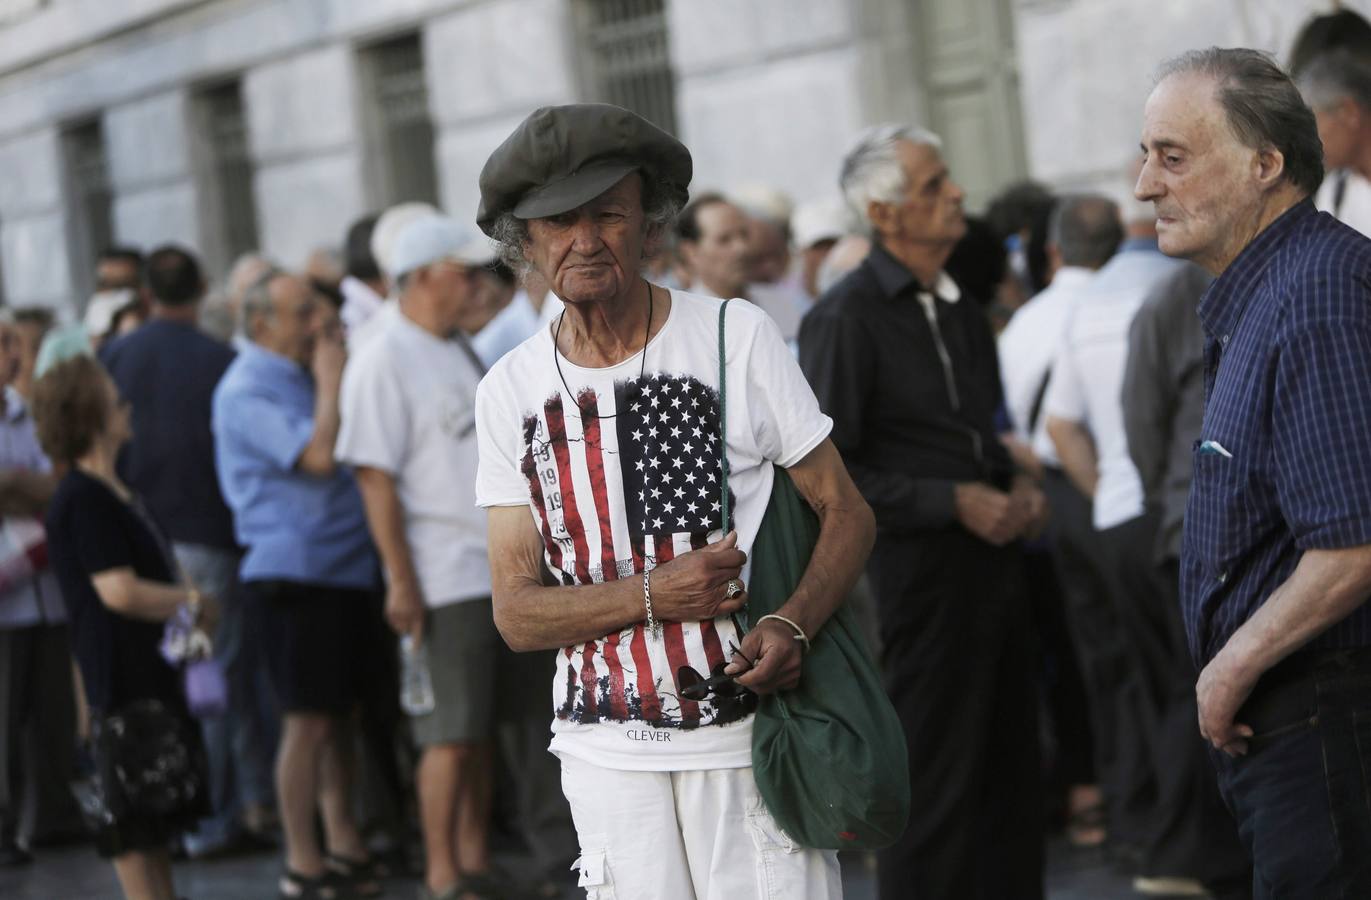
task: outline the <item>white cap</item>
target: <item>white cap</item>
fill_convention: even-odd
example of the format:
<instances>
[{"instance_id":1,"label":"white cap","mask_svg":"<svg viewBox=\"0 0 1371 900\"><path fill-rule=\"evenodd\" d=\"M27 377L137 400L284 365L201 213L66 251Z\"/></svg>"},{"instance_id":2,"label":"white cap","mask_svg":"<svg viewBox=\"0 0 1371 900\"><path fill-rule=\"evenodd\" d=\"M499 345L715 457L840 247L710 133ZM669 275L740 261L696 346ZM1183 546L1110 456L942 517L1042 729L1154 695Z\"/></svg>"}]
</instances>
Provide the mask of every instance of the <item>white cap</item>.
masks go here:
<instances>
[{"instance_id":1,"label":"white cap","mask_svg":"<svg viewBox=\"0 0 1371 900\"><path fill-rule=\"evenodd\" d=\"M94 338L102 337L110 331L119 313L136 303L137 295L133 289L122 288L96 292L89 300L83 319L83 324L88 335Z\"/></svg>"},{"instance_id":2,"label":"white cap","mask_svg":"<svg viewBox=\"0 0 1371 900\"><path fill-rule=\"evenodd\" d=\"M373 258L382 272L388 277L396 277L391 268L391 260L395 241L404 226L417 219L429 216L441 215L438 209L428 203L418 202L408 202L389 207L379 216L374 227L370 243Z\"/></svg>"},{"instance_id":3,"label":"white cap","mask_svg":"<svg viewBox=\"0 0 1371 900\"><path fill-rule=\"evenodd\" d=\"M752 183L741 186L729 193L728 200L755 218L762 218L784 228L792 215L793 203L783 191L766 185Z\"/></svg>"},{"instance_id":4,"label":"white cap","mask_svg":"<svg viewBox=\"0 0 1371 900\"><path fill-rule=\"evenodd\" d=\"M822 240L835 240L858 230L858 225L850 207L843 198L835 196L807 202L798 207L791 219L791 229L794 246L803 250Z\"/></svg>"},{"instance_id":5,"label":"white cap","mask_svg":"<svg viewBox=\"0 0 1371 900\"><path fill-rule=\"evenodd\" d=\"M492 242L472 229L464 228L451 218L439 215L429 215L407 223L397 234L391 249L391 257L388 271L391 277L397 279L418 269L446 259L471 267L483 266L495 261L496 253Z\"/></svg>"}]
</instances>

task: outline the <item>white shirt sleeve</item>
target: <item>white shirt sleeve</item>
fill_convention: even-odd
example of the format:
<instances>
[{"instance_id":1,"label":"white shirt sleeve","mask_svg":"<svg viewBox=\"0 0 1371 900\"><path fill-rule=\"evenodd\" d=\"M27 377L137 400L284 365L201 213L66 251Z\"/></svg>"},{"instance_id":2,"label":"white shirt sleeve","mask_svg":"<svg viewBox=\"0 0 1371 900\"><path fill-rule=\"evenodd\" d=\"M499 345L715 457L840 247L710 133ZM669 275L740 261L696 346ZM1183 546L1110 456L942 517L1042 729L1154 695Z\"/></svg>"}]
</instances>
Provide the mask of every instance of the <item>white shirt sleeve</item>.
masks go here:
<instances>
[{"instance_id":1,"label":"white shirt sleeve","mask_svg":"<svg viewBox=\"0 0 1371 900\"><path fill-rule=\"evenodd\" d=\"M476 415L479 458L475 490L477 507L521 506L529 504L529 488L519 463L521 452L518 407L503 396L499 383L502 370L497 368L481 381L476 394Z\"/></svg>"},{"instance_id":2,"label":"white shirt sleeve","mask_svg":"<svg viewBox=\"0 0 1371 900\"><path fill-rule=\"evenodd\" d=\"M335 446L335 458L354 467L363 466L378 469L394 475L402 468L408 449L412 412L399 374L382 353L370 352L355 358L345 370L340 393L340 430Z\"/></svg>"},{"instance_id":3,"label":"white shirt sleeve","mask_svg":"<svg viewBox=\"0 0 1371 900\"><path fill-rule=\"evenodd\" d=\"M745 373L729 367L728 389L744 395L755 441L763 458L783 467L795 465L827 438L833 427L832 419L823 413L816 398L777 324L757 307L732 302L728 308L726 325L733 354L739 351L738 337L750 344Z\"/></svg>"},{"instance_id":4,"label":"white shirt sleeve","mask_svg":"<svg viewBox=\"0 0 1371 900\"><path fill-rule=\"evenodd\" d=\"M1019 341L1019 329L1015 327L1015 322L1012 318L1008 325L998 338L997 345L1005 404L1015 434L1022 440L1028 440L1028 420L1037 385L1030 387L1027 379L1021 377L1022 370Z\"/></svg>"},{"instance_id":5,"label":"white shirt sleeve","mask_svg":"<svg viewBox=\"0 0 1371 900\"><path fill-rule=\"evenodd\" d=\"M1085 390L1080 368L1069 340L1063 340L1058 349L1043 402L1042 415L1079 423L1086 421L1088 412Z\"/></svg>"}]
</instances>

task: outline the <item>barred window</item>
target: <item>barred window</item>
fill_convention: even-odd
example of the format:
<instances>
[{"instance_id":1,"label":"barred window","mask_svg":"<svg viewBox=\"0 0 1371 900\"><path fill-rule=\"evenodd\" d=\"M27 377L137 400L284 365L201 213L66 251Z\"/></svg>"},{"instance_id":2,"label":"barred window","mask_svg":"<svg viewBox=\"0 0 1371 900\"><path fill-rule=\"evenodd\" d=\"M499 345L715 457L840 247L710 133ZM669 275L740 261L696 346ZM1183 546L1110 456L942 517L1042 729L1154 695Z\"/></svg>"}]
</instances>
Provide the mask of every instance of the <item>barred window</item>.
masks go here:
<instances>
[{"instance_id":1,"label":"barred window","mask_svg":"<svg viewBox=\"0 0 1371 900\"><path fill-rule=\"evenodd\" d=\"M361 70L367 98L364 109L368 144L367 163L370 198L374 205L382 207L405 201L438 202L438 183L434 157L434 131L429 112L422 43L417 33L374 45L362 51Z\"/></svg>"},{"instance_id":2,"label":"barred window","mask_svg":"<svg viewBox=\"0 0 1371 900\"><path fill-rule=\"evenodd\" d=\"M96 262L100 252L113 243L112 199L104 134L100 120L96 119L69 126L62 133L63 156L66 168L69 260L72 282L83 302L94 291Z\"/></svg>"},{"instance_id":3,"label":"barred window","mask_svg":"<svg viewBox=\"0 0 1371 900\"><path fill-rule=\"evenodd\" d=\"M194 97L195 134L198 144L195 157L201 200L201 227L207 267L213 277L223 277L239 255L259 249L258 219L253 186L254 170L240 80L236 80L200 90Z\"/></svg>"},{"instance_id":4,"label":"barred window","mask_svg":"<svg viewBox=\"0 0 1371 900\"><path fill-rule=\"evenodd\" d=\"M582 0L579 16L582 45L585 49L586 79L594 100L612 103L632 110L668 132L676 133L675 79L670 60L666 6L665 0Z\"/></svg>"}]
</instances>

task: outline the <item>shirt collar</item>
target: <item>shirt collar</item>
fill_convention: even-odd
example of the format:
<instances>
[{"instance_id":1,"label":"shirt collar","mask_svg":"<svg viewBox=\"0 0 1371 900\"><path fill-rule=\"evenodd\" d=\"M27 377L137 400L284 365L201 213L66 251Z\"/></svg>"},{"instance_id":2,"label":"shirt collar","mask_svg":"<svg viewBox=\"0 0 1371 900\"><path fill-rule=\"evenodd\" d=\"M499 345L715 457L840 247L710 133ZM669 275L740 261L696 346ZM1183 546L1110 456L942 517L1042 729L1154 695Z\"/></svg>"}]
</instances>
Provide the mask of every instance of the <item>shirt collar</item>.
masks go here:
<instances>
[{"instance_id":1,"label":"shirt collar","mask_svg":"<svg viewBox=\"0 0 1371 900\"><path fill-rule=\"evenodd\" d=\"M1198 306L1198 314L1205 329L1211 336L1227 336L1235 328L1252 293L1274 256L1274 252L1295 230L1306 217L1316 212L1312 199L1306 198L1283 213L1255 237L1237 256L1204 293Z\"/></svg>"},{"instance_id":2,"label":"shirt collar","mask_svg":"<svg viewBox=\"0 0 1371 900\"><path fill-rule=\"evenodd\" d=\"M907 267L897 260L879 243L874 243L870 252L865 261L883 292L889 298L893 298L912 288L921 293L930 293ZM940 271L931 293L948 303L957 303L961 298L961 291L956 282L944 271Z\"/></svg>"}]
</instances>

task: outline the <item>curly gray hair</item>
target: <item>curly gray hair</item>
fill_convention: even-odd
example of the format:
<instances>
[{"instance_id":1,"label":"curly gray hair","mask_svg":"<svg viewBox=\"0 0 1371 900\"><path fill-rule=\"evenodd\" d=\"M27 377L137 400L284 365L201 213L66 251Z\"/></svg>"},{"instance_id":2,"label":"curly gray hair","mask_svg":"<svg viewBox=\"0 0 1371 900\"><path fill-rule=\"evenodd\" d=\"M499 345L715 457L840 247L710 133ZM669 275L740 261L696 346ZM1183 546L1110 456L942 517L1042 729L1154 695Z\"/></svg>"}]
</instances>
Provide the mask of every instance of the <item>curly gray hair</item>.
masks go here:
<instances>
[{"instance_id":1,"label":"curly gray hair","mask_svg":"<svg viewBox=\"0 0 1371 900\"><path fill-rule=\"evenodd\" d=\"M653 178L643 172L642 185L642 204L647 232L653 238L663 241L669 239L672 226L683 207L678 195L685 193L675 185ZM491 237L496 245L500 259L521 277L532 271L532 265L527 258L525 249L530 239L528 221L514 216L512 212L506 211L498 216L491 229ZM650 246L646 257L654 256L657 249Z\"/></svg>"}]
</instances>

